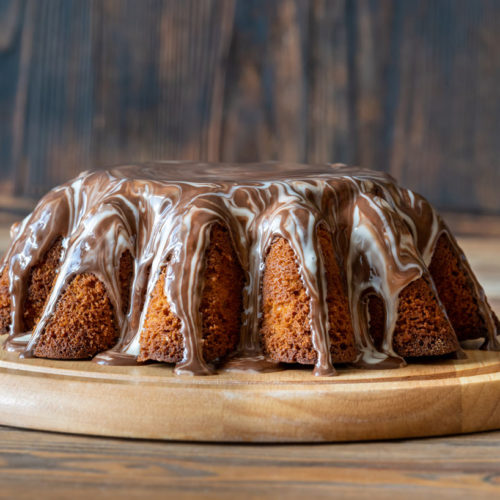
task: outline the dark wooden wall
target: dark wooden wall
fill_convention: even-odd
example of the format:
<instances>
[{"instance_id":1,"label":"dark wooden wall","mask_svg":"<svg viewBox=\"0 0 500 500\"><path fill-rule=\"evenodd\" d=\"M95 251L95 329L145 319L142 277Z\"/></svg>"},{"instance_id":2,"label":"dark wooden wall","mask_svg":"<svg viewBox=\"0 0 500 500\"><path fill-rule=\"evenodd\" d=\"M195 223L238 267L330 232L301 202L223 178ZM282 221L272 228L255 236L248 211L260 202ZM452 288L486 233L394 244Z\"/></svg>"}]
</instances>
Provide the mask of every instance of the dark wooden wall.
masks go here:
<instances>
[{"instance_id":1,"label":"dark wooden wall","mask_svg":"<svg viewBox=\"0 0 500 500\"><path fill-rule=\"evenodd\" d=\"M21 210L49 188L88 168L120 162L157 158L244 161L275 159L314 162L334 161L358 164L391 172L404 184L421 192L442 209L500 215L500 0L487 0L21 0L0 0L0 209Z\"/></svg>"}]
</instances>

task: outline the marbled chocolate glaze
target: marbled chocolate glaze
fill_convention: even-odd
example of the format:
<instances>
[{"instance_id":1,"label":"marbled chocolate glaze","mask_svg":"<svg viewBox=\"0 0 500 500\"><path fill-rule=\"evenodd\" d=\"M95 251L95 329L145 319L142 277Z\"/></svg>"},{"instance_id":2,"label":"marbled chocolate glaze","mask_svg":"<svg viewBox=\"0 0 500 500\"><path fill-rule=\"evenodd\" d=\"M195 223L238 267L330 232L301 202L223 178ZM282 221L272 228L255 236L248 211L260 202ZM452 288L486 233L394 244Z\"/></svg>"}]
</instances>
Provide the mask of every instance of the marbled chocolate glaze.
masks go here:
<instances>
[{"instance_id":1,"label":"marbled chocolate glaze","mask_svg":"<svg viewBox=\"0 0 500 500\"><path fill-rule=\"evenodd\" d=\"M107 171L85 172L73 180L49 192L23 222L13 227L13 242L4 262L9 270L12 315L10 345L26 341L25 356L32 353L65 288L75 275L86 272L94 274L105 286L121 329L119 342L112 350L98 356L99 362L125 362L128 357L135 360L140 350L140 335L153 289L163 267L167 266L164 291L173 312L179 318L184 342L184 360L176 365L176 371L200 374L212 372L202 357L200 302L202 293L206 250L210 242L210 229L215 222L227 226L246 278L243 294L244 309L238 355L256 360L259 355L260 286L267 249L276 235L285 238L294 250L303 284L310 299L310 322L313 346L317 353L315 373L323 376L334 373L330 356L325 271L316 230L321 223L331 232L336 253L347 280L353 325L361 363L373 365L398 356L392 349L392 339L397 317L399 292L411 282L426 274L436 242L444 231L457 246L446 226L427 201L418 195L400 187L387 174L337 165L310 166L278 163L243 165L164 162L117 167ZM47 250L58 236L63 236L61 267L43 313L33 332L26 335L22 330L21 306L24 300L30 269ZM365 296L376 292L383 300L386 314L385 335L381 350L376 350L368 333L368 316ZM129 250L134 259L133 294L127 313L123 314L117 270L122 253ZM483 299L478 306L488 328L487 348L498 347L494 321ZM464 259L463 263L480 297L484 299L484 293Z\"/></svg>"}]
</instances>

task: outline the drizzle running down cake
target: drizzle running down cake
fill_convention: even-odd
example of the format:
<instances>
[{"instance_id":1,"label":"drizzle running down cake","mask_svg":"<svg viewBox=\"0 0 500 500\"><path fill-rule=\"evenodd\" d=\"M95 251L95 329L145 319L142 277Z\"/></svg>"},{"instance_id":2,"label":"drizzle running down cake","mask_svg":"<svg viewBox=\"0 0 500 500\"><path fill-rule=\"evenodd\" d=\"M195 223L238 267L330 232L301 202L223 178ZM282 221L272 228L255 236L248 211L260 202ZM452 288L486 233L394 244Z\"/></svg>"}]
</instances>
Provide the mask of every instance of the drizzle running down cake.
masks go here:
<instances>
[{"instance_id":1,"label":"drizzle running down cake","mask_svg":"<svg viewBox=\"0 0 500 500\"><path fill-rule=\"evenodd\" d=\"M158 361L176 364L176 373L206 374L223 365L233 369L265 369L271 362L312 364L316 375L334 374L334 364L354 363L364 367L402 365L407 358L463 354L459 341L482 338L481 348L498 349L498 322L464 256L445 224L423 197L397 186L391 177L383 173L337 165L311 166L275 163L236 165L167 162L117 167L107 171L87 172L48 193L26 219L12 227L13 242L3 261L0 282L0 328L9 333L6 348L22 351L21 355L58 359L90 359L103 363Z\"/></svg>"}]
</instances>

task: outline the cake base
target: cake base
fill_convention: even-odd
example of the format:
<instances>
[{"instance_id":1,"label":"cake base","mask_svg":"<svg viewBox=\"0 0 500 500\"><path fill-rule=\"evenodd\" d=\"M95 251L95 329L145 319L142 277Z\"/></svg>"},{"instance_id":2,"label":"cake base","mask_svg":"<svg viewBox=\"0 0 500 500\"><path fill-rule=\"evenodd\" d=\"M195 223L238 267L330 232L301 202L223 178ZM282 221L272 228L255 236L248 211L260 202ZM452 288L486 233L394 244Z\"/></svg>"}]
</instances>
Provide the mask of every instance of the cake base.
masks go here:
<instances>
[{"instance_id":1,"label":"cake base","mask_svg":"<svg viewBox=\"0 0 500 500\"><path fill-rule=\"evenodd\" d=\"M291 369L270 373L226 373L205 377L175 376L171 367L161 364L138 366L101 366L91 362L56 361L40 359L19 359L18 354L0 351L0 424L41 430L132 438L201 441L268 442L314 442L389 439L473 432L500 428L500 352L467 351L468 359L415 364L396 370L372 370L340 369L338 377L314 377L310 369Z\"/></svg>"}]
</instances>

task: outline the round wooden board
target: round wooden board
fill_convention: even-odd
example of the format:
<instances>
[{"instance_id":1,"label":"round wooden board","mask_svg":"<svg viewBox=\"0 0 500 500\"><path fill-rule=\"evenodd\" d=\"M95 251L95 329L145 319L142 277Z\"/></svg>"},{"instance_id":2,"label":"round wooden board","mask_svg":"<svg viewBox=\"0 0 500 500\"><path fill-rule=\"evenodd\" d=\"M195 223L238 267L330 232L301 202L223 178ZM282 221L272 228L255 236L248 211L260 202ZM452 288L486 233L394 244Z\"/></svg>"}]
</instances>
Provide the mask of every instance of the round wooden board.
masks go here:
<instances>
[{"instance_id":1,"label":"round wooden board","mask_svg":"<svg viewBox=\"0 0 500 500\"><path fill-rule=\"evenodd\" d=\"M0 352L0 424L44 430L110 436L155 439L213 441L281 442L369 440L462 433L500 428L500 353L467 350L468 360L415 364L397 370L340 370L337 377L314 377L309 369L293 369L271 373L227 373L206 377L175 376L171 367L160 364L130 367L100 366L90 362L71 362L36 359L19 359L16 353Z\"/></svg>"}]
</instances>

